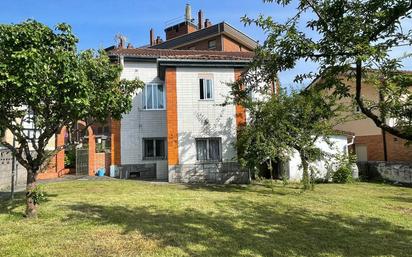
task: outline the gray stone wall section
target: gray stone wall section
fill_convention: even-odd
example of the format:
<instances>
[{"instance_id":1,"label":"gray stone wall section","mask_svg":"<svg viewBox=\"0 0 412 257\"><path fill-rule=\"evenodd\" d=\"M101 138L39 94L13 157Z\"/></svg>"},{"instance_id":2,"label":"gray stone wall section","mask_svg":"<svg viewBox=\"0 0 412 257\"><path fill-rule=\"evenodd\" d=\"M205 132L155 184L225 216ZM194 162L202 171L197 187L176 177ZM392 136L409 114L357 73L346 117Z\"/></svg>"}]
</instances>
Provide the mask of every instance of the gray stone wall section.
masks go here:
<instances>
[{"instance_id":1,"label":"gray stone wall section","mask_svg":"<svg viewBox=\"0 0 412 257\"><path fill-rule=\"evenodd\" d=\"M123 179L127 179L131 178L135 176L139 179L156 179L156 165L155 163L151 163L149 164L133 164L121 165L119 168L120 178Z\"/></svg>"},{"instance_id":2,"label":"gray stone wall section","mask_svg":"<svg viewBox=\"0 0 412 257\"><path fill-rule=\"evenodd\" d=\"M360 177L369 180L384 180L399 183L412 185L412 162L394 162L372 161L366 162L358 162L357 164L359 169L359 173Z\"/></svg>"},{"instance_id":3,"label":"gray stone wall section","mask_svg":"<svg viewBox=\"0 0 412 257\"><path fill-rule=\"evenodd\" d=\"M10 188L11 186L12 164L12 155L10 151L6 150L0 150L0 190L5 190ZM27 171L22 166L17 163L16 167L16 173L15 186L24 186L26 183L27 175Z\"/></svg>"},{"instance_id":4,"label":"gray stone wall section","mask_svg":"<svg viewBox=\"0 0 412 257\"><path fill-rule=\"evenodd\" d=\"M246 184L250 183L250 176L248 171L241 168L239 164L234 162L229 162L227 163L207 163L191 164L169 165L169 182L174 183L197 183L220 184Z\"/></svg>"}]
</instances>

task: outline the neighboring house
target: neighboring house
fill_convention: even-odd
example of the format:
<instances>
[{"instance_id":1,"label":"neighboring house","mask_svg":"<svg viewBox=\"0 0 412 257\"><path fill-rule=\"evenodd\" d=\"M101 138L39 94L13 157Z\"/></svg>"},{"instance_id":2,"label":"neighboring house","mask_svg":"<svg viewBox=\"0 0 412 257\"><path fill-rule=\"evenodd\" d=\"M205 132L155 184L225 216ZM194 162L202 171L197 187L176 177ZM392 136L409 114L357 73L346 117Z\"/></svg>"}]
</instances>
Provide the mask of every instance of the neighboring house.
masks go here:
<instances>
[{"instance_id":1,"label":"neighboring house","mask_svg":"<svg viewBox=\"0 0 412 257\"><path fill-rule=\"evenodd\" d=\"M204 20L204 15L202 9L198 13L197 25L194 23L194 19L192 19L191 8L187 3L186 8L185 16L182 21L170 26L165 29L166 39L164 42L160 37L155 38L153 29L150 30L150 44L144 47L159 49L201 50L206 50L238 52L252 52L257 46L257 42L252 39L240 31L228 24L224 22L212 25L209 19Z\"/></svg>"},{"instance_id":2,"label":"neighboring house","mask_svg":"<svg viewBox=\"0 0 412 257\"><path fill-rule=\"evenodd\" d=\"M355 135L353 150L356 154L359 161L385 161L385 150L386 152L386 161L412 161L412 147L406 146L406 140L401 139L388 133L383 133L381 129L375 125L373 121L362 114L359 108L354 102L355 90L356 88L354 79L347 80L343 78L344 83L349 86L351 97L342 98L341 103L348 107L349 111L344 113L344 116L347 116L347 120L339 124L335 127L337 130L350 132ZM362 87L362 95L363 99L378 102L379 95L375 87L367 82L363 82ZM314 85L320 80L318 79L311 84ZM386 148L384 143L384 142L386 142Z\"/></svg>"},{"instance_id":3,"label":"neighboring house","mask_svg":"<svg viewBox=\"0 0 412 257\"><path fill-rule=\"evenodd\" d=\"M122 78L131 79L138 78L144 82L146 86L143 90L139 90L133 97L133 107L131 112L123 117L120 124L121 152L121 168L136 171L141 178L151 177L172 182L214 182L218 183L235 182L248 182L248 172L241 172L236 160L237 155L234 143L235 143L238 127L245 122L245 113L243 108L231 104L222 106L229 95L230 88L227 83L231 83L238 79L253 57L253 53L247 52L229 52L186 50L144 49L140 48L132 49L117 48L108 52L110 57L118 60L123 67Z\"/></svg>"}]
</instances>

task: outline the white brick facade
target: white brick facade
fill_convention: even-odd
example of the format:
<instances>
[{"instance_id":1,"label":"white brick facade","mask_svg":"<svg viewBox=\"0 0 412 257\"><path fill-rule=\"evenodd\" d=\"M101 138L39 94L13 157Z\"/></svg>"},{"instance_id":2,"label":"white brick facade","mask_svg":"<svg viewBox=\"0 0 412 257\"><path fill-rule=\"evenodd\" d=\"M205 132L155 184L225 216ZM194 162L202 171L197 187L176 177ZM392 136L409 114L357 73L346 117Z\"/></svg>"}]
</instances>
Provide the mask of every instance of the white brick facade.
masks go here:
<instances>
[{"instance_id":1,"label":"white brick facade","mask_svg":"<svg viewBox=\"0 0 412 257\"><path fill-rule=\"evenodd\" d=\"M179 160L179 164L196 164L196 138L219 137L222 141L222 162L235 162L236 153L234 142L236 138L236 110L234 105L221 106L225 100L230 88L227 84L234 81L234 68L176 68L176 87L177 97ZM166 110L143 110L142 93L140 89L133 97L133 104L131 112L125 115L121 122L121 165L133 164L156 163L156 179L168 179L168 169L167 160L143 160L143 138L167 138ZM125 62L121 78L130 79L140 78L145 84L154 83L165 84L158 76L158 68L157 63L143 62ZM213 100L200 100L199 77L211 78L213 82Z\"/></svg>"},{"instance_id":2,"label":"white brick facade","mask_svg":"<svg viewBox=\"0 0 412 257\"><path fill-rule=\"evenodd\" d=\"M195 138L220 137L222 140L222 162L234 161L236 153L234 146L236 135L236 110L234 105L221 106L225 101L230 89L227 83L234 82L234 69L226 68L177 68L176 73L178 127L179 141L179 163L184 164L192 164L196 163L196 147ZM199 78L209 78L213 80L213 100L200 100Z\"/></svg>"},{"instance_id":3,"label":"white brick facade","mask_svg":"<svg viewBox=\"0 0 412 257\"><path fill-rule=\"evenodd\" d=\"M156 163L156 178L166 180L168 175L167 160L143 160L143 138L167 138L166 110L144 110L142 103L142 91L140 90L134 95L131 112L123 116L121 123L121 164L131 164ZM122 78L127 79L133 79L138 78L146 84L151 83L164 83L157 76L157 63L149 63L125 62L125 66L122 73Z\"/></svg>"}]
</instances>

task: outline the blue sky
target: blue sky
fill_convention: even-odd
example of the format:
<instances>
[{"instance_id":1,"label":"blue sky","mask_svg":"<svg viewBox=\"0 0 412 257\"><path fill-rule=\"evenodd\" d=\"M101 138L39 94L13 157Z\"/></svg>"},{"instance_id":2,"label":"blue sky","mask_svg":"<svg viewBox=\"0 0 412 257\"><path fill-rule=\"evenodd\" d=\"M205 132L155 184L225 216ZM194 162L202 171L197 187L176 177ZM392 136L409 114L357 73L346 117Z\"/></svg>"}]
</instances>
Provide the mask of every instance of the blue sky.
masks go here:
<instances>
[{"instance_id":1,"label":"blue sky","mask_svg":"<svg viewBox=\"0 0 412 257\"><path fill-rule=\"evenodd\" d=\"M69 23L80 40L79 49L96 48L102 48L115 44L115 34L121 33L126 36L134 46L146 45L149 41L149 28L154 28L156 34L164 38L164 29L167 22L172 19L183 16L186 0L150 0L146 1L140 0L124 0L120 1L110 0L3 0L0 12L0 23L18 23L30 18L35 19L52 27L56 24L62 22ZM272 16L276 21L285 21L287 17L293 13L293 7L282 8L273 4L264 4L262 0L191 0L193 17L197 17L197 10L202 9L206 18L210 19L214 23L226 21L255 39L262 42L265 38L264 32L255 27L244 27L239 18L245 15L255 17L261 13ZM283 86L290 86L295 74L313 67L313 65L301 62L293 71L282 73L280 77ZM409 49L398 49L396 55L400 54ZM410 58L405 68L412 69Z\"/></svg>"}]
</instances>

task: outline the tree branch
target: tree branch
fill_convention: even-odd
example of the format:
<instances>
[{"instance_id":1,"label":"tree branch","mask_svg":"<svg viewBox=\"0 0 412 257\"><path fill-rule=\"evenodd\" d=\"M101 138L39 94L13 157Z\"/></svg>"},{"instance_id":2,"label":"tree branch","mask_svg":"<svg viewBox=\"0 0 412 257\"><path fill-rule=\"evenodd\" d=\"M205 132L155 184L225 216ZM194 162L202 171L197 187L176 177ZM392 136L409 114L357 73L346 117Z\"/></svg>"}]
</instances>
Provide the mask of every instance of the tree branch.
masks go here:
<instances>
[{"instance_id":1,"label":"tree branch","mask_svg":"<svg viewBox=\"0 0 412 257\"><path fill-rule=\"evenodd\" d=\"M408 140L412 141L412 134L403 132L396 128L389 126L370 110L366 108L362 99L361 92L362 94L362 64L361 60L357 60L356 65L356 92L355 99L363 114L364 114L368 117L374 122L376 126L386 131L395 136Z\"/></svg>"}]
</instances>

